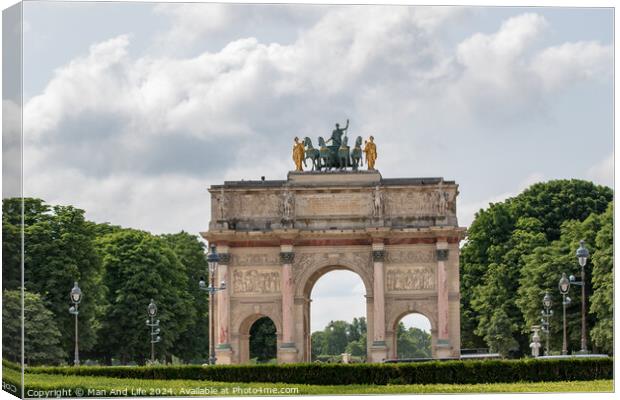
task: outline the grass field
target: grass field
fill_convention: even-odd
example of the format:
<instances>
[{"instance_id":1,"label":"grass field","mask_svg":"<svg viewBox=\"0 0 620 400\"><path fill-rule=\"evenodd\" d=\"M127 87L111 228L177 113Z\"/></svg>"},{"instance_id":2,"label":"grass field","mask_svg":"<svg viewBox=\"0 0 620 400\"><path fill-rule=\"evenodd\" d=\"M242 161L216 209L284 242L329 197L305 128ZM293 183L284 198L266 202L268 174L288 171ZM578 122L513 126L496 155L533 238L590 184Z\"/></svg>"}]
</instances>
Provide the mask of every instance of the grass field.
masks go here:
<instances>
[{"instance_id":1,"label":"grass field","mask_svg":"<svg viewBox=\"0 0 620 400\"><path fill-rule=\"evenodd\" d=\"M261 383L231 383L190 380L146 380L80 376L66 376L42 374L27 374L25 378L26 397L54 397L54 393L47 391L65 390L61 397L77 396L82 397L147 396L200 396L289 395L340 394L395 394L418 393L480 393L527 392L531 393L550 392L611 392L613 388L613 380L608 380L530 383L532 382L461 385L440 384L420 385L361 385L339 386L308 385ZM5 369L4 380L19 381L19 374Z\"/></svg>"}]
</instances>

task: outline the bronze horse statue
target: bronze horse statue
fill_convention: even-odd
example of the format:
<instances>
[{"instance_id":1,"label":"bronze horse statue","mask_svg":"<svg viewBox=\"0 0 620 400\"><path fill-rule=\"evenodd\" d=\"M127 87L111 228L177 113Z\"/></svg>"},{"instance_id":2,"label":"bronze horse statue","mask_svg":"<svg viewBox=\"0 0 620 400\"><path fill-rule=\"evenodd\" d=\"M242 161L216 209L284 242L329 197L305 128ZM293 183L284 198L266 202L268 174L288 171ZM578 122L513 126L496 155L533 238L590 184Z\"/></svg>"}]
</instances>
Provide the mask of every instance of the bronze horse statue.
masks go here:
<instances>
[{"instance_id":1,"label":"bronze horse statue","mask_svg":"<svg viewBox=\"0 0 620 400\"><path fill-rule=\"evenodd\" d=\"M327 168L325 169L330 170L334 166L332 160L332 154L331 149L327 146L325 141L323 137L319 135L318 139L319 149L320 169Z\"/></svg>"},{"instance_id":2,"label":"bronze horse statue","mask_svg":"<svg viewBox=\"0 0 620 400\"><path fill-rule=\"evenodd\" d=\"M306 161L307 159L311 159L312 163L312 171L319 170L321 169L319 154L319 150L313 147L310 137L305 137L304 142L304 146L306 147L305 151L304 166L307 166Z\"/></svg>"},{"instance_id":3,"label":"bronze horse statue","mask_svg":"<svg viewBox=\"0 0 620 400\"><path fill-rule=\"evenodd\" d=\"M351 159L352 169L357 171L359 166L363 166L362 151L361 144L362 146L362 138L363 137L359 136L356 139L355 146L351 152Z\"/></svg>"}]
</instances>

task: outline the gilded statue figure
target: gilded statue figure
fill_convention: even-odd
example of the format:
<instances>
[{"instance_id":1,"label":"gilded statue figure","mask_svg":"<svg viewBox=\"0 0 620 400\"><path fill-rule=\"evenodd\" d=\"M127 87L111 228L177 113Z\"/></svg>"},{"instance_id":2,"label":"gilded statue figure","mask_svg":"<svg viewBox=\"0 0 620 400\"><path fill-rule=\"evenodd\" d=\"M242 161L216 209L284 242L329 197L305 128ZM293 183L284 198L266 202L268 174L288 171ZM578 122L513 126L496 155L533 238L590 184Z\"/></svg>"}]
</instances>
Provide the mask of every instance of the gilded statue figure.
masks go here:
<instances>
[{"instance_id":1,"label":"gilded statue figure","mask_svg":"<svg viewBox=\"0 0 620 400\"><path fill-rule=\"evenodd\" d=\"M293 150L292 157L295 163L296 171L303 171L302 162L303 164L305 151L304 149L304 145L301 141L300 143L298 136L294 138L295 143L293 147Z\"/></svg>"},{"instance_id":2,"label":"gilded statue figure","mask_svg":"<svg viewBox=\"0 0 620 400\"><path fill-rule=\"evenodd\" d=\"M377 158L377 152L376 145L374 142L374 137L370 135L369 140L370 141L365 141L365 146L363 151L364 151L368 167L368 170L374 170L375 168L374 169L375 162Z\"/></svg>"}]
</instances>

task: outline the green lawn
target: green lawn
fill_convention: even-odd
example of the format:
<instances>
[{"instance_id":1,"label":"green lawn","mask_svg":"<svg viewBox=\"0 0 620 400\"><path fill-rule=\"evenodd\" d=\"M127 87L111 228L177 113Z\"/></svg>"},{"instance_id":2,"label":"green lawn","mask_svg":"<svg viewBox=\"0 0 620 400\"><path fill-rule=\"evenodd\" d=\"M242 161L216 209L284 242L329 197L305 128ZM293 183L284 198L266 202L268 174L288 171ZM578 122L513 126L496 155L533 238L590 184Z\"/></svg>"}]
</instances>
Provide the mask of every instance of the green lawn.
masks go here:
<instances>
[{"instance_id":1,"label":"green lawn","mask_svg":"<svg viewBox=\"0 0 620 400\"><path fill-rule=\"evenodd\" d=\"M43 393L31 392L27 390L45 391L65 389L71 389L70 393L65 391L62 396L98 396L102 397L125 396L188 396L197 395L201 396L214 395L222 396L263 395L366 394L442 393L488 393L511 392L611 392L613 388L613 380L605 380L537 383L526 382L516 383L458 385L442 384L420 385L366 385L332 386L264 383L233 383L190 380L146 380L80 376L68 376L41 374L27 374L25 379L26 389L26 397L40 397ZM8 369L4 369L5 375L3 379L8 380L19 379L19 374L6 373ZM44 397L54 397L53 392Z\"/></svg>"}]
</instances>

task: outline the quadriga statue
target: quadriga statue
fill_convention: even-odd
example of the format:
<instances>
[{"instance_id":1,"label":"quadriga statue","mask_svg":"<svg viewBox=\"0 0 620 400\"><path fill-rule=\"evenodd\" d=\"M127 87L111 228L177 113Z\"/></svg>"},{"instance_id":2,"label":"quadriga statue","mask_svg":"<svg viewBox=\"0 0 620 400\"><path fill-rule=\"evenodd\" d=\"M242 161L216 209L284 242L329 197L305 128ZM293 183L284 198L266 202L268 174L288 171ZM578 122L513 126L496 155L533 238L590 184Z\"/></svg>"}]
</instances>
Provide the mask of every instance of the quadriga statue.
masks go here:
<instances>
[{"instance_id":1,"label":"quadriga statue","mask_svg":"<svg viewBox=\"0 0 620 400\"><path fill-rule=\"evenodd\" d=\"M296 171L303 171L303 167L308 168L307 160L311 160L311 171L329 171L333 169L345 170L349 168L355 171L364 165L363 155L365 156L369 170L374 170L374 166L377 156L376 145L374 142L374 137L370 136L368 141L365 141L365 146L362 150L362 136L357 136L353 149L348 144L348 138L347 133L349 129L349 121L348 118L346 124L342 129L338 123L336 123L329 139L325 140L322 136L318 136L318 148L315 148L310 137L305 137L302 143L297 137L293 149L293 156Z\"/></svg>"}]
</instances>

